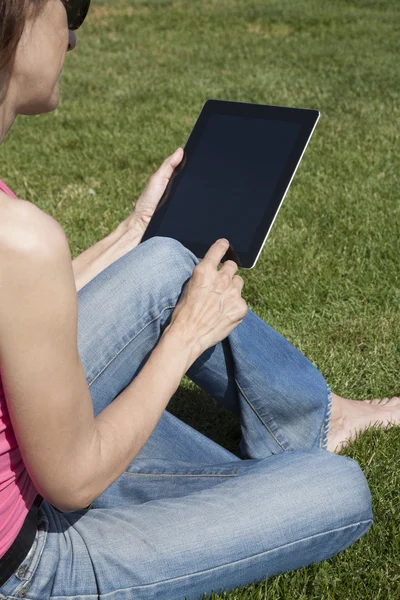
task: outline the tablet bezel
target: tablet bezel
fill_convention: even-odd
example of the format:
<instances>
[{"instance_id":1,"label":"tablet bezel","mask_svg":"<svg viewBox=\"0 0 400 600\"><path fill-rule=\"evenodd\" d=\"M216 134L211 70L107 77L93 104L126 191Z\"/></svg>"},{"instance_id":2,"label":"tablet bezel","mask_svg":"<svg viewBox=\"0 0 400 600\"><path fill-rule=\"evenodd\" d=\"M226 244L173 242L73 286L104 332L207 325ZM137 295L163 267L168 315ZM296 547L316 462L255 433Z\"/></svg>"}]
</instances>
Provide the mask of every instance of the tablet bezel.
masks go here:
<instances>
[{"instance_id":1,"label":"tablet bezel","mask_svg":"<svg viewBox=\"0 0 400 600\"><path fill-rule=\"evenodd\" d=\"M143 236L142 242L156 235L175 188L179 182L179 174L184 168L199 140L210 116L214 114L220 114L295 122L301 124L301 130L271 199L257 228L248 252L237 252L232 245L222 259L222 263L229 259L234 260L240 268L250 269L254 267L257 261L281 206L320 116L320 111L312 109L296 108L211 99L207 99L201 111L184 148L184 156L181 162L175 170ZM189 249L199 258L203 258L210 246L171 236L176 239ZM222 228L219 237L227 237Z\"/></svg>"}]
</instances>

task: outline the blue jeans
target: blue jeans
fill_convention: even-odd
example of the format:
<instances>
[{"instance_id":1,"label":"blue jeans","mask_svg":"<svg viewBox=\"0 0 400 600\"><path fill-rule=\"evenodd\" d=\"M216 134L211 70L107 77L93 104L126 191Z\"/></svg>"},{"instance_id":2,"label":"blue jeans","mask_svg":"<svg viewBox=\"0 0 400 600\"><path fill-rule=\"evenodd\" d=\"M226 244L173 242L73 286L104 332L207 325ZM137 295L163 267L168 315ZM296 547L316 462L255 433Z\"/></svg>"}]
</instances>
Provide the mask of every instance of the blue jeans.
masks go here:
<instances>
[{"instance_id":1,"label":"blue jeans","mask_svg":"<svg viewBox=\"0 0 400 600\"><path fill-rule=\"evenodd\" d=\"M249 309L244 319L226 339L204 352L186 372L189 378L239 418L242 435L239 458L165 410L145 445L124 473L92 503L92 508L63 513L44 500L39 510L39 526L32 548L18 569L0 589L0 599L22 595L31 600L162 600L201 600L204 594L219 593L332 557L360 538L373 524L371 496L365 476L355 460L326 451L332 395L321 373L293 346ZM118 396L140 371L167 326L183 288L199 259L175 239L155 236L116 260L79 291L78 347L96 415Z\"/></svg>"}]
</instances>

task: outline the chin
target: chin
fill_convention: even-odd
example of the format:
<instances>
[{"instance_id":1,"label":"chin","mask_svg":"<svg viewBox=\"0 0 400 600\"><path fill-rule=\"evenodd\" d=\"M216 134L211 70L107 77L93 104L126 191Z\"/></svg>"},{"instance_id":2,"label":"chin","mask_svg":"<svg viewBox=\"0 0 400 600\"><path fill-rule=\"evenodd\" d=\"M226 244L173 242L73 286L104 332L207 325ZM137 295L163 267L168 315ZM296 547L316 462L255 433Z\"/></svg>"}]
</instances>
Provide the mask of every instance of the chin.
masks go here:
<instances>
[{"instance_id":1,"label":"chin","mask_svg":"<svg viewBox=\"0 0 400 600\"><path fill-rule=\"evenodd\" d=\"M50 112L54 110L58 107L60 99L59 92L59 88L58 83L53 89L49 96L43 98L32 100L24 105L20 106L18 110L18 114L25 115L37 115L46 113Z\"/></svg>"}]
</instances>

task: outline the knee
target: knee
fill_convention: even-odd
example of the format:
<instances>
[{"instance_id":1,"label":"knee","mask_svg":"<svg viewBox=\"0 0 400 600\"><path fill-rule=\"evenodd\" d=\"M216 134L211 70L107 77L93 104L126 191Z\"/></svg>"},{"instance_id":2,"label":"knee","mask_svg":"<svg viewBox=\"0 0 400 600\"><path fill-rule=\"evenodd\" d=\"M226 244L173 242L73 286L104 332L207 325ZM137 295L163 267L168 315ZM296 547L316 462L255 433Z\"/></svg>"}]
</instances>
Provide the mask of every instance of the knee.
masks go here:
<instances>
[{"instance_id":1,"label":"knee","mask_svg":"<svg viewBox=\"0 0 400 600\"><path fill-rule=\"evenodd\" d=\"M194 254L176 239L162 236L155 236L140 244L137 249L140 254L143 274L153 283L157 282L163 290L181 288L184 283L191 277L194 268L200 261Z\"/></svg>"},{"instance_id":2,"label":"knee","mask_svg":"<svg viewBox=\"0 0 400 600\"><path fill-rule=\"evenodd\" d=\"M157 262L161 261L164 263L169 260L174 265L176 261L189 263L192 268L200 260L187 248L177 240L175 238L165 237L161 235L157 235L141 243L139 247L145 253L146 253L149 259Z\"/></svg>"},{"instance_id":3,"label":"knee","mask_svg":"<svg viewBox=\"0 0 400 600\"><path fill-rule=\"evenodd\" d=\"M360 466L356 460L329 452L327 452L326 461L326 478L327 484L330 488L329 495L334 510L340 512L344 521L348 523L352 522L373 521L372 502L371 493L365 476Z\"/></svg>"}]
</instances>

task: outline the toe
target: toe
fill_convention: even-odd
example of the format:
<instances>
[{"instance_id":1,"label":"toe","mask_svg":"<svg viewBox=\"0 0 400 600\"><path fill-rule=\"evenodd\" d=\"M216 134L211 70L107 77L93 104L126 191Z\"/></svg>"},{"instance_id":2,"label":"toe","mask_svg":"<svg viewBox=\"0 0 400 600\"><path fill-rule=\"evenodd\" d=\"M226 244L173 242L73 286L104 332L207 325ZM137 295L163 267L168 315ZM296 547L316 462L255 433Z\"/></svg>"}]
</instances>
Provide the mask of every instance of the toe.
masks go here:
<instances>
[{"instance_id":1,"label":"toe","mask_svg":"<svg viewBox=\"0 0 400 600\"><path fill-rule=\"evenodd\" d=\"M394 397L390 398L384 398L369 400L364 401L368 403L370 404L384 406L388 404L392 406L400 405L400 397Z\"/></svg>"}]
</instances>

